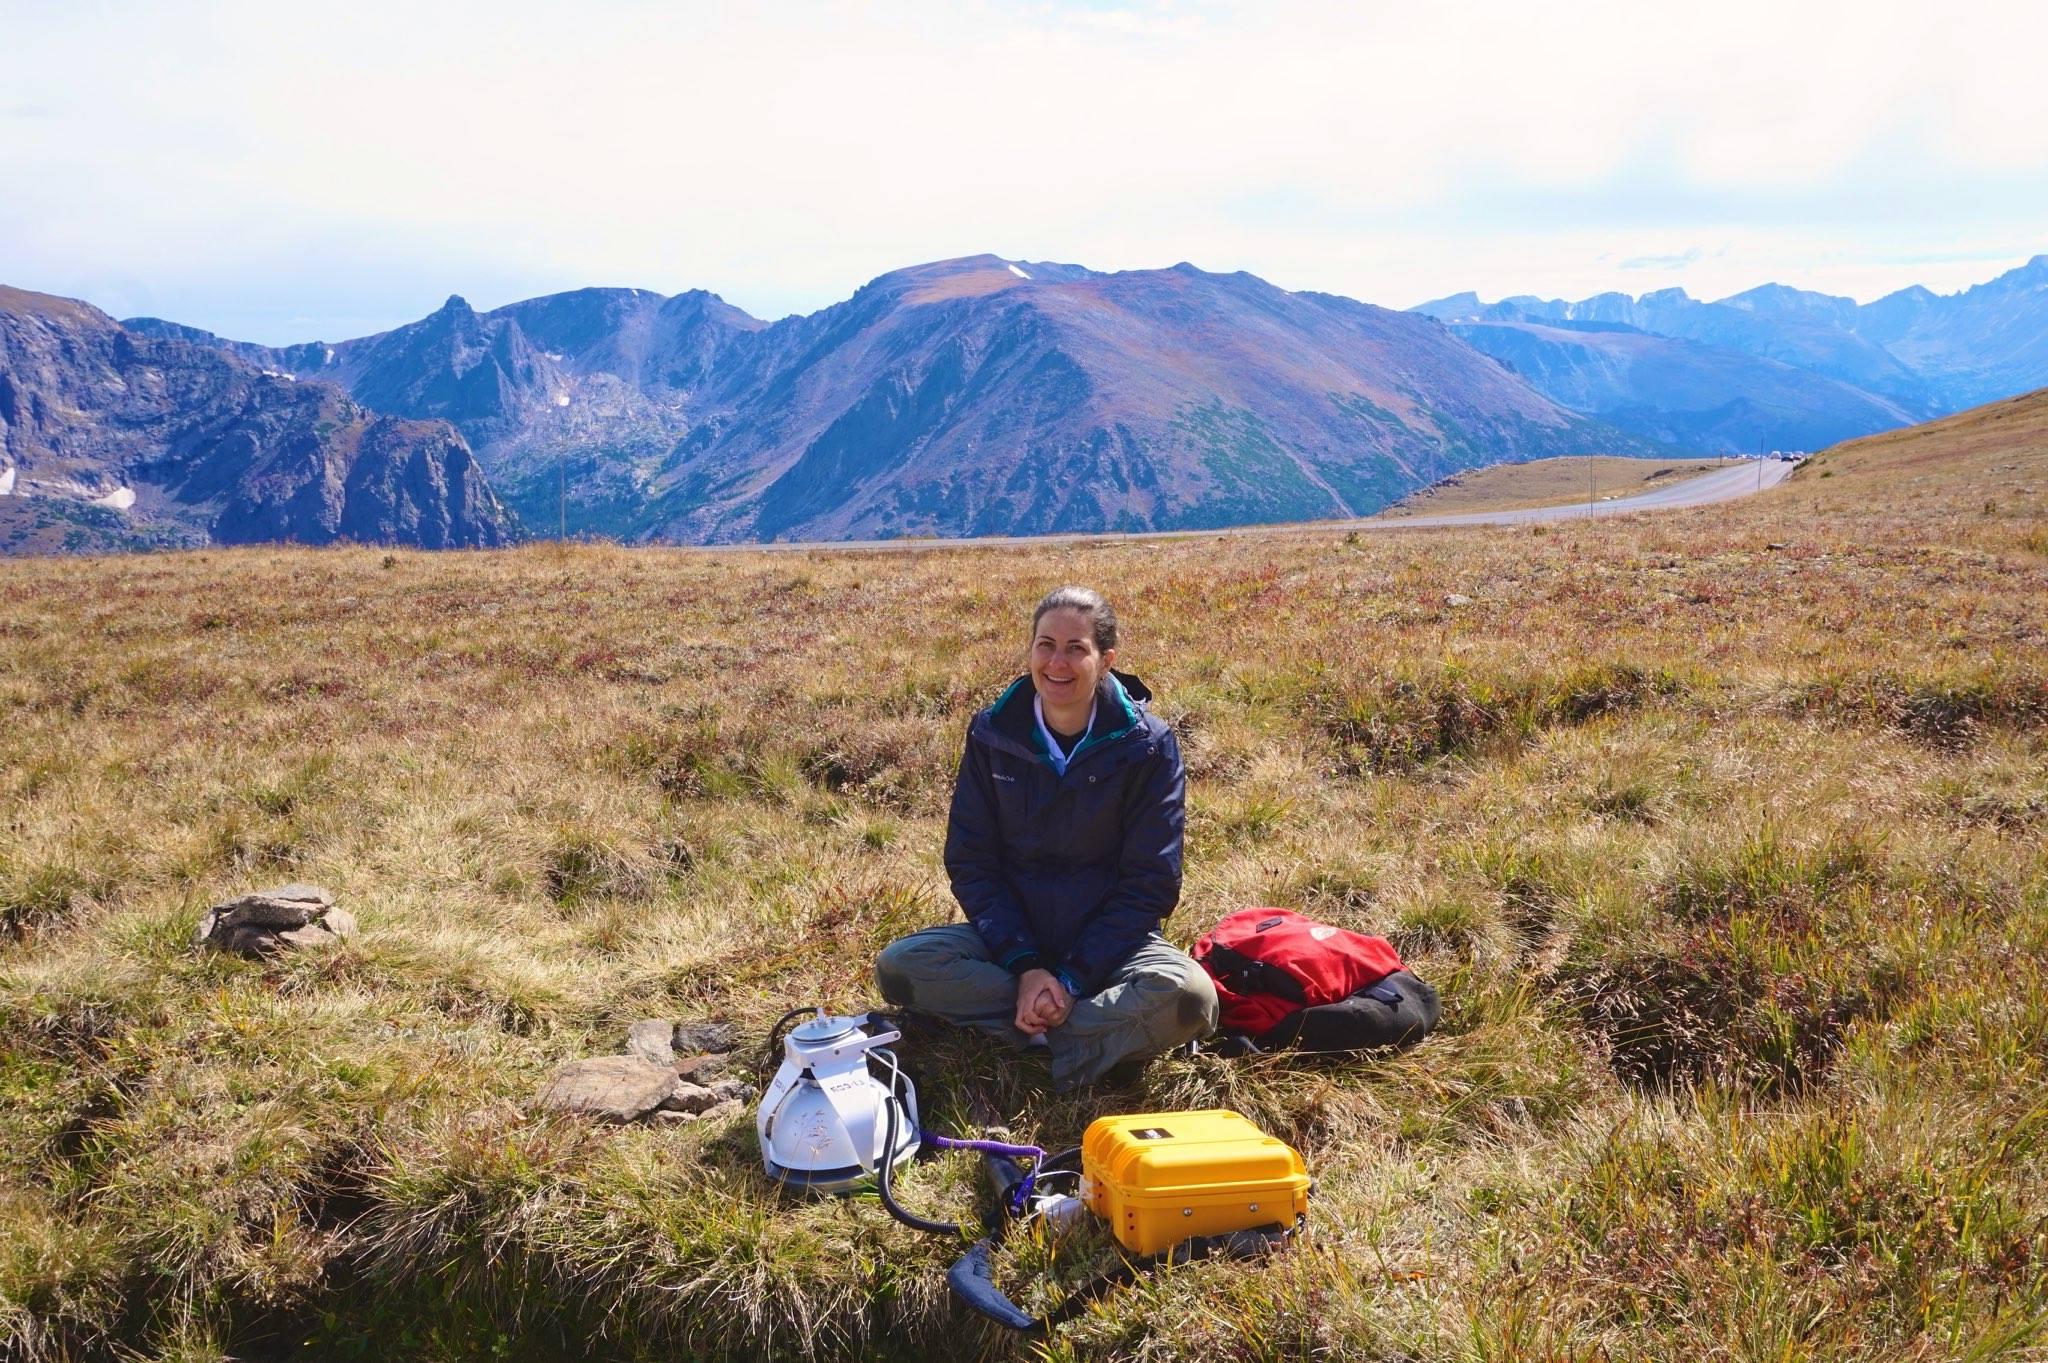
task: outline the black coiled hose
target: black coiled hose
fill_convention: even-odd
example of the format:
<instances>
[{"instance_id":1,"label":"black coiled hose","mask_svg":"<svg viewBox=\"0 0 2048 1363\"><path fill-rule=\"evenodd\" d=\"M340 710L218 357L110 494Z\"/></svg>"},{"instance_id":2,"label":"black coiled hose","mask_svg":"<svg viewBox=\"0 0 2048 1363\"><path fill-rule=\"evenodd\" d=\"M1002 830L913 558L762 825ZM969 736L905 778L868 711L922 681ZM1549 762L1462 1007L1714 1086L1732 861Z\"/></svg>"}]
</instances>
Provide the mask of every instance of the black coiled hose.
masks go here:
<instances>
[{"instance_id":1,"label":"black coiled hose","mask_svg":"<svg viewBox=\"0 0 2048 1363\"><path fill-rule=\"evenodd\" d=\"M926 1218L904 1208L895 1198L893 1188L893 1173L900 1130L900 1121L907 1105L901 1093L902 1072L898 1069L891 1074L889 1099L885 1105L887 1114L884 1146L878 1169L878 1189L881 1201L891 1216L912 1228L939 1235L961 1236L965 1233L960 1223Z\"/></svg>"},{"instance_id":2,"label":"black coiled hose","mask_svg":"<svg viewBox=\"0 0 2048 1363\"><path fill-rule=\"evenodd\" d=\"M780 1017L772 1027L768 1039L765 1058L766 1066L765 1073L772 1076L777 1066L785 1027L798 1017L818 1011L814 1006L804 1005L790 1010Z\"/></svg>"}]
</instances>

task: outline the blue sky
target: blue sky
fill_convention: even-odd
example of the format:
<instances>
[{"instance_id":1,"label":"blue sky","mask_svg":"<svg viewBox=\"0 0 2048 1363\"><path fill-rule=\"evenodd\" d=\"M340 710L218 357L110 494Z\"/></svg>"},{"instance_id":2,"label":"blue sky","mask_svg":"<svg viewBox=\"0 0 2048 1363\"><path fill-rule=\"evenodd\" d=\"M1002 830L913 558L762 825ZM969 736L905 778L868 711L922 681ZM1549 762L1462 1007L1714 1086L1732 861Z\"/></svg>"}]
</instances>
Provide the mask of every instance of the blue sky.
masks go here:
<instances>
[{"instance_id":1,"label":"blue sky","mask_svg":"<svg viewBox=\"0 0 2048 1363\"><path fill-rule=\"evenodd\" d=\"M825 306L890 267L979 251L1120 270L1184 261L1400 307L1456 290L1567 296L1679 286L1712 298L1771 280L1868 299L1913 282L1950 292L2048 251L2048 5L1758 2L1687 8L1631 3L1083 4L695 4L672 0L592 0L572 5L366 0L319 11L271 3L0 0L0 282L85 298L118 315L153 313L256 341L336 339L398 324L460 292L480 307L587 284L710 289L764 317Z\"/></svg>"}]
</instances>

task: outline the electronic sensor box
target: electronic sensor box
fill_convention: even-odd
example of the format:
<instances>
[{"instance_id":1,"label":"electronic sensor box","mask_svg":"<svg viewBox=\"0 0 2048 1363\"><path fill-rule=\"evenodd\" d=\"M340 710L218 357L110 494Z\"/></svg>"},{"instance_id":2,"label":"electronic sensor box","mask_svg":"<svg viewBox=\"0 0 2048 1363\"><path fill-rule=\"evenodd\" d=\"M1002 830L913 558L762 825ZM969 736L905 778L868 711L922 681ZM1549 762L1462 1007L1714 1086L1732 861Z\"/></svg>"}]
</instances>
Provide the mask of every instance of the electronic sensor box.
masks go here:
<instances>
[{"instance_id":1,"label":"electronic sensor box","mask_svg":"<svg viewBox=\"0 0 2048 1363\"><path fill-rule=\"evenodd\" d=\"M1107 1221L1121 1244L1135 1255L1161 1255L1187 1239L1265 1228L1291 1231L1306 1211L1311 1182L1301 1157L1291 1146L1266 1134L1244 1116L1226 1109L1111 1116L1095 1120L1085 1132L1082 1149L1083 1197L1090 1209Z\"/></svg>"}]
</instances>

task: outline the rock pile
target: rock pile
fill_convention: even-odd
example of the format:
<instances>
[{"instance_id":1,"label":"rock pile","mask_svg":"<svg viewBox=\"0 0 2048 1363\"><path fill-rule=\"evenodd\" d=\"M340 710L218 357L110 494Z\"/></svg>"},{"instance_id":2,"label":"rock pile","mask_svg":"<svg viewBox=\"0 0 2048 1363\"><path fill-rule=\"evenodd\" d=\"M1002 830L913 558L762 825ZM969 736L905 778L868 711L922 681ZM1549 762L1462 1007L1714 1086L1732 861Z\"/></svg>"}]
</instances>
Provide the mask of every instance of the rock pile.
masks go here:
<instances>
[{"instance_id":1,"label":"rock pile","mask_svg":"<svg viewBox=\"0 0 2048 1363\"><path fill-rule=\"evenodd\" d=\"M336 905L334 896L323 888L298 882L250 894L210 907L194 927L194 946L211 947L248 956L267 956L288 950L317 950L332 947L355 934L358 926L352 914Z\"/></svg>"},{"instance_id":2,"label":"rock pile","mask_svg":"<svg viewBox=\"0 0 2048 1363\"><path fill-rule=\"evenodd\" d=\"M672 1123L737 1116L754 1092L751 1084L726 1074L738 1029L728 1022L672 1022L645 1018L628 1028L625 1054L569 1062L557 1069L539 1093L541 1107L620 1123L646 1119Z\"/></svg>"}]
</instances>

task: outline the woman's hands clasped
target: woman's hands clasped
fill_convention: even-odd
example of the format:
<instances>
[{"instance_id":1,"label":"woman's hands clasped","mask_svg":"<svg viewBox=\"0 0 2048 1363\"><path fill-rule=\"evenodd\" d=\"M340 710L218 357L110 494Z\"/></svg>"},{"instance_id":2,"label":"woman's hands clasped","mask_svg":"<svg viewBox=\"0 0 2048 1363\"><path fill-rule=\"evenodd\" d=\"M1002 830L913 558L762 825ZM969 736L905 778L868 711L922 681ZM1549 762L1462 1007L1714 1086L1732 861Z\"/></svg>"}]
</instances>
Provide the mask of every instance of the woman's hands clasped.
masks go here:
<instances>
[{"instance_id":1,"label":"woman's hands clasped","mask_svg":"<svg viewBox=\"0 0 2048 1363\"><path fill-rule=\"evenodd\" d=\"M1064 1023L1071 1012L1073 1000L1066 988L1052 972L1042 969L1027 970L1020 978L1014 1024L1019 1031L1035 1036Z\"/></svg>"}]
</instances>

